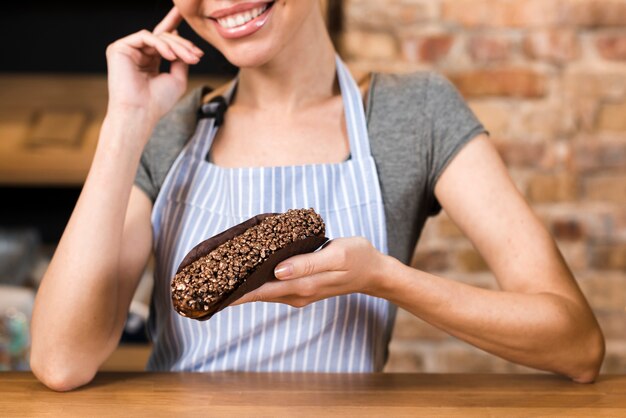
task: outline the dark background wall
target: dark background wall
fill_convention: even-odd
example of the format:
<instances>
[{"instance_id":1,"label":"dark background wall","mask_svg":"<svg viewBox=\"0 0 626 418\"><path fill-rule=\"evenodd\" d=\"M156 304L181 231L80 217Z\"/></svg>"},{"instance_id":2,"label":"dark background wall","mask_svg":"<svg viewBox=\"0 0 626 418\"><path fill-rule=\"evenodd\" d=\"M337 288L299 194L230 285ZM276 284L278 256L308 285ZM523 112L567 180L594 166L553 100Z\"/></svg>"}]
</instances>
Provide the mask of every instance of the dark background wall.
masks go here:
<instances>
[{"instance_id":1,"label":"dark background wall","mask_svg":"<svg viewBox=\"0 0 626 418\"><path fill-rule=\"evenodd\" d=\"M51 1L36 0L22 3L12 2L4 3L0 17L0 72L35 72L106 73L105 47L117 39L144 28L149 29L153 28L169 10L172 4L170 0L135 0L131 1L113 0L79 3L63 1ZM215 74L222 75L233 74L237 71L210 45L195 35L184 22L179 31L181 35L195 42L206 54L205 59L191 69L191 74Z\"/></svg>"}]
</instances>

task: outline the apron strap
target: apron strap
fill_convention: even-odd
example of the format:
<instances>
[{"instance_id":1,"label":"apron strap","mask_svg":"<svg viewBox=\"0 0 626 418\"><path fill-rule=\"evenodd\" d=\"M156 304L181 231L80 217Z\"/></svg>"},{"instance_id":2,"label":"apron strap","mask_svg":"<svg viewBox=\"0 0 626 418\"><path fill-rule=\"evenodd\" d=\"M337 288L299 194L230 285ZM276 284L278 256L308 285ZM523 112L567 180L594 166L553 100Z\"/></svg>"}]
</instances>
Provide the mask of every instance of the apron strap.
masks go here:
<instances>
[{"instance_id":1,"label":"apron strap","mask_svg":"<svg viewBox=\"0 0 626 418\"><path fill-rule=\"evenodd\" d=\"M370 149L369 138L367 130L367 125L363 103L360 91L357 84L349 71L339 56L336 55L337 74L344 104L344 111L346 119L346 124L350 143L352 159L363 159L370 156Z\"/></svg>"},{"instance_id":2,"label":"apron strap","mask_svg":"<svg viewBox=\"0 0 626 418\"><path fill-rule=\"evenodd\" d=\"M207 159L216 131L222 123L229 104L236 89L238 82L238 77L235 77L226 91L223 95L217 96L212 99L208 102L201 105L198 111L198 125L197 132L202 135L201 144L194 153L195 157L203 160Z\"/></svg>"}]
</instances>

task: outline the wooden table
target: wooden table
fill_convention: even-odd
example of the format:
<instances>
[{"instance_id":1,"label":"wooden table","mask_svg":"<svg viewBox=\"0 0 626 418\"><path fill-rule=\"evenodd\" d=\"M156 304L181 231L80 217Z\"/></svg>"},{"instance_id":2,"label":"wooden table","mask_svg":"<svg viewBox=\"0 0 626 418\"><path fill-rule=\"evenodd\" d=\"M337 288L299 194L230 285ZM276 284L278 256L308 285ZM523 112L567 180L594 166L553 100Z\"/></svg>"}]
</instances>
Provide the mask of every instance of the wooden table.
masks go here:
<instances>
[{"instance_id":1,"label":"wooden table","mask_svg":"<svg viewBox=\"0 0 626 418\"><path fill-rule=\"evenodd\" d=\"M235 416L359 416L395 417L400 416L506 417L599 416L626 417L626 376L603 376L593 385L575 384L563 378L550 375L439 375L413 374L363 374L359 375L331 374L159 373L100 373L90 385L72 392L56 393L47 389L28 373L0 373L0 417L70 416L91 417L99 416L134 417L176 416L180 417Z\"/></svg>"}]
</instances>

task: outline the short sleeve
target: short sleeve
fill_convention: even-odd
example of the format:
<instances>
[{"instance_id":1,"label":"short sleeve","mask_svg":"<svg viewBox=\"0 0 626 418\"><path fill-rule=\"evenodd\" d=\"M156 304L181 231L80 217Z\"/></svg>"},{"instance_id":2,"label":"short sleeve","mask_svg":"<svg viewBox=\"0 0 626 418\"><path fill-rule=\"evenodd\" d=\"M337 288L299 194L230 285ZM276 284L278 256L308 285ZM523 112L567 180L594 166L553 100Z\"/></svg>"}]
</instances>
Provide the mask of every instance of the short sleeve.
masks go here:
<instances>
[{"instance_id":1,"label":"short sleeve","mask_svg":"<svg viewBox=\"0 0 626 418\"><path fill-rule=\"evenodd\" d=\"M151 173L151 169L149 159L146 152L144 151L141 157L139 166L135 177L134 184L145 193L150 199L153 203L156 199L159 190L157 186L153 180L153 174Z\"/></svg>"},{"instance_id":2,"label":"short sleeve","mask_svg":"<svg viewBox=\"0 0 626 418\"><path fill-rule=\"evenodd\" d=\"M448 79L436 73L431 73L428 86L427 103L429 116L431 123L432 142L430 152L430 163L428 177L428 191L432 198L429 213L432 217L440 212L441 206L434 193L435 187L439 178L449 164L463 147L467 143L480 134L488 133L456 88Z\"/></svg>"},{"instance_id":3,"label":"short sleeve","mask_svg":"<svg viewBox=\"0 0 626 418\"><path fill-rule=\"evenodd\" d=\"M164 116L157 124L141 155L139 166L135 177L134 184L143 191L144 191L154 204L165 180L166 176L175 160L194 131L197 120L197 110L203 94L209 89L205 87L198 87L180 100L173 109Z\"/></svg>"}]
</instances>

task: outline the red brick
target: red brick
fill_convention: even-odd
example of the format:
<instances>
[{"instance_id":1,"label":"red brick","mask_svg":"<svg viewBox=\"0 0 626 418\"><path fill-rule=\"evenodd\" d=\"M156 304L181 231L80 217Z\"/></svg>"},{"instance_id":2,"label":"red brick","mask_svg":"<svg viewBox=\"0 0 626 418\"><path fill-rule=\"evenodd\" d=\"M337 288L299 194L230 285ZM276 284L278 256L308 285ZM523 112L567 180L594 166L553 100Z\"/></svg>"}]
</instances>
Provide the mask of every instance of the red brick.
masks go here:
<instances>
[{"instance_id":1,"label":"red brick","mask_svg":"<svg viewBox=\"0 0 626 418\"><path fill-rule=\"evenodd\" d=\"M626 341L620 340L622 341L608 342L606 350L606 354L601 371L602 373L615 374L622 374L626 373Z\"/></svg>"},{"instance_id":2,"label":"red brick","mask_svg":"<svg viewBox=\"0 0 626 418\"><path fill-rule=\"evenodd\" d=\"M519 122L515 125L511 132L512 137L527 140L546 140L563 137L568 137L576 133L577 129L569 107L560 101L554 100L554 95L550 100L531 102L518 107L519 111ZM547 148L549 152L558 152L568 149L566 148L555 146ZM552 157L557 157L557 155L552 155Z\"/></svg>"},{"instance_id":3,"label":"red brick","mask_svg":"<svg viewBox=\"0 0 626 418\"><path fill-rule=\"evenodd\" d=\"M572 271L586 271L589 266L589 260L587 242L583 240L581 241L559 241L557 244L560 251L567 264Z\"/></svg>"},{"instance_id":4,"label":"red brick","mask_svg":"<svg viewBox=\"0 0 626 418\"><path fill-rule=\"evenodd\" d=\"M619 103L605 103L600 106L597 122L597 129L601 131L626 131L626 101Z\"/></svg>"},{"instance_id":5,"label":"red brick","mask_svg":"<svg viewBox=\"0 0 626 418\"><path fill-rule=\"evenodd\" d=\"M469 102L470 107L477 117L490 133L492 138L503 137L508 136L512 122L511 111L511 107L505 102L501 100L493 101L489 100L489 101L478 99Z\"/></svg>"},{"instance_id":6,"label":"red brick","mask_svg":"<svg viewBox=\"0 0 626 418\"><path fill-rule=\"evenodd\" d=\"M524 28L558 26L607 27L626 25L626 2L621 0L481 0L444 0L442 17L444 21L455 23L468 27L501 27Z\"/></svg>"},{"instance_id":7,"label":"red brick","mask_svg":"<svg viewBox=\"0 0 626 418\"><path fill-rule=\"evenodd\" d=\"M601 56L606 59L611 60L626 60L626 33L621 33L619 34L613 34L601 35L596 38L596 46Z\"/></svg>"},{"instance_id":8,"label":"red brick","mask_svg":"<svg viewBox=\"0 0 626 418\"><path fill-rule=\"evenodd\" d=\"M550 225L550 230L552 234L557 240L568 241L577 241L582 239L585 235L584 227L578 220L574 219L555 219Z\"/></svg>"},{"instance_id":9,"label":"red brick","mask_svg":"<svg viewBox=\"0 0 626 418\"><path fill-rule=\"evenodd\" d=\"M552 373L548 372L536 369L513 363L509 363L507 373L524 374L550 374Z\"/></svg>"},{"instance_id":10,"label":"red brick","mask_svg":"<svg viewBox=\"0 0 626 418\"><path fill-rule=\"evenodd\" d=\"M574 145L573 160L574 167L578 172L585 173L621 169L626 167L626 141L607 141L601 142L589 139L588 140L579 142Z\"/></svg>"},{"instance_id":11,"label":"red brick","mask_svg":"<svg viewBox=\"0 0 626 418\"><path fill-rule=\"evenodd\" d=\"M623 99L626 95L626 73L623 69L610 66L604 66L592 65L583 67L570 67L565 69L563 81L564 92L567 98L573 101L577 101L587 97L594 100L601 99L613 102Z\"/></svg>"},{"instance_id":12,"label":"red brick","mask_svg":"<svg viewBox=\"0 0 626 418\"><path fill-rule=\"evenodd\" d=\"M458 227L450 218L446 217L440 217L438 224L438 232L440 237L447 238L460 238L465 237L463 233Z\"/></svg>"},{"instance_id":13,"label":"red brick","mask_svg":"<svg viewBox=\"0 0 626 418\"><path fill-rule=\"evenodd\" d=\"M492 272L488 271L489 270L474 272L467 272L457 267L455 270L450 270L442 274L446 278L480 288L493 290L499 288L498 282Z\"/></svg>"},{"instance_id":14,"label":"red brick","mask_svg":"<svg viewBox=\"0 0 626 418\"><path fill-rule=\"evenodd\" d=\"M441 341L452 338L448 334L438 329L412 314L402 309L399 308L393 334L393 338L396 340L422 340Z\"/></svg>"},{"instance_id":15,"label":"red brick","mask_svg":"<svg viewBox=\"0 0 626 418\"><path fill-rule=\"evenodd\" d=\"M437 7L432 1L426 0L420 2L416 1L412 1L411 4L403 4L400 2L389 4L389 2L381 2L375 1L371 3L379 4L380 9L389 9L392 7L398 8L392 12L391 23L393 25L401 24L406 26L409 25L419 23L438 18L439 9Z\"/></svg>"},{"instance_id":16,"label":"red brick","mask_svg":"<svg viewBox=\"0 0 626 418\"><path fill-rule=\"evenodd\" d=\"M574 254L579 250L571 251L573 256L587 257L591 245L597 245L617 242L622 237L626 237L626 209L615 205L598 204L597 202L586 202L576 201L571 204L555 206L545 206L537 209L538 214L551 232L564 234L559 237L561 246L571 246L579 242L575 239L578 235L577 229L580 229L584 255L579 255ZM554 226L561 223L562 228ZM569 223L577 224L568 227Z\"/></svg>"},{"instance_id":17,"label":"red brick","mask_svg":"<svg viewBox=\"0 0 626 418\"><path fill-rule=\"evenodd\" d=\"M626 204L626 174L621 174L601 174L588 176L584 181L584 195L587 199L596 201L611 202L621 204Z\"/></svg>"},{"instance_id":18,"label":"red brick","mask_svg":"<svg viewBox=\"0 0 626 418\"><path fill-rule=\"evenodd\" d=\"M442 373L476 373L507 372L510 368L510 363L502 359L465 344L446 344L437 349L436 354L436 361L437 369Z\"/></svg>"},{"instance_id":19,"label":"red brick","mask_svg":"<svg viewBox=\"0 0 626 418\"><path fill-rule=\"evenodd\" d=\"M545 75L535 71L527 69L491 69L473 71L450 74L448 76L456 85L463 94L468 97L482 97L493 96L514 97L537 98L544 97L547 93L547 79Z\"/></svg>"},{"instance_id":20,"label":"red brick","mask_svg":"<svg viewBox=\"0 0 626 418\"><path fill-rule=\"evenodd\" d=\"M413 267L428 272L446 270L449 266L449 258L448 251L438 250L417 250L414 256L412 263Z\"/></svg>"},{"instance_id":21,"label":"red brick","mask_svg":"<svg viewBox=\"0 0 626 418\"><path fill-rule=\"evenodd\" d=\"M388 60L396 56L397 48L396 39L388 33L384 32L360 31L347 31L342 36L341 41L342 49L347 56L354 57L359 57L360 59L383 60Z\"/></svg>"},{"instance_id":22,"label":"red brick","mask_svg":"<svg viewBox=\"0 0 626 418\"><path fill-rule=\"evenodd\" d=\"M417 38L404 40L402 48L406 60L410 62L426 62L431 63L439 61L447 56L454 42L454 38L450 35L446 34L440 34L438 35L430 35Z\"/></svg>"},{"instance_id":23,"label":"red brick","mask_svg":"<svg viewBox=\"0 0 626 418\"><path fill-rule=\"evenodd\" d=\"M580 286L592 307L598 309L624 312L626 308L626 275L620 273L616 274L612 274L608 272L596 272L593 276L583 279L579 279ZM626 246L622 246L619 250L622 256L626 256ZM619 262L623 267L626 266L626 257L622 257L622 261ZM626 331L626 326L623 330Z\"/></svg>"},{"instance_id":24,"label":"red brick","mask_svg":"<svg viewBox=\"0 0 626 418\"><path fill-rule=\"evenodd\" d=\"M443 20L469 27L530 27L551 25L559 21L559 1L533 0L516 1L496 0L446 0L443 4Z\"/></svg>"},{"instance_id":25,"label":"red brick","mask_svg":"<svg viewBox=\"0 0 626 418\"><path fill-rule=\"evenodd\" d=\"M468 42L468 50L471 57L476 61L480 63L488 63L508 60L510 57L512 49L512 42L507 38L501 36L491 35L475 35L470 38Z\"/></svg>"},{"instance_id":26,"label":"red brick","mask_svg":"<svg viewBox=\"0 0 626 418\"><path fill-rule=\"evenodd\" d=\"M608 340L621 339L626 339L626 311L623 309L609 310L600 308L595 310L595 314L601 327L606 339ZM618 290L618 292L624 292L624 289Z\"/></svg>"},{"instance_id":27,"label":"red brick","mask_svg":"<svg viewBox=\"0 0 626 418\"><path fill-rule=\"evenodd\" d=\"M626 25L626 2L623 0L559 0L559 23L587 27L620 27Z\"/></svg>"},{"instance_id":28,"label":"red brick","mask_svg":"<svg viewBox=\"0 0 626 418\"><path fill-rule=\"evenodd\" d=\"M355 0L345 0L343 7L345 18L345 23L348 28L352 29L356 27L363 29L392 31L400 27L406 27L410 25L417 24L427 21L437 19L439 15L439 9L432 1L426 0L412 0L409 5L402 2L363 1Z\"/></svg>"},{"instance_id":29,"label":"red brick","mask_svg":"<svg viewBox=\"0 0 626 418\"><path fill-rule=\"evenodd\" d=\"M587 64L565 67L561 81L565 108L579 131L590 132L597 130L599 126L603 129L609 128L613 124L619 124L620 119L618 114L617 121L613 115L619 112L618 105L626 100L626 72L614 65L600 65L593 61ZM605 116L599 117L601 104L606 105Z\"/></svg>"},{"instance_id":30,"label":"red brick","mask_svg":"<svg viewBox=\"0 0 626 418\"><path fill-rule=\"evenodd\" d=\"M545 29L532 32L524 39L524 51L530 58L542 60L554 63L563 63L577 59L580 55L580 49L578 37L575 31L568 29Z\"/></svg>"},{"instance_id":31,"label":"red brick","mask_svg":"<svg viewBox=\"0 0 626 418\"><path fill-rule=\"evenodd\" d=\"M467 249L465 250L460 250L457 254L457 259L460 270L466 272L477 272L488 271L489 268L484 260L480 254L476 250L472 249Z\"/></svg>"},{"instance_id":32,"label":"red brick","mask_svg":"<svg viewBox=\"0 0 626 418\"><path fill-rule=\"evenodd\" d=\"M558 202L571 201L576 200L578 193L578 187L576 179L572 174L565 172L553 174L535 174L529 181L526 194L530 201L537 203Z\"/></svg>"},{"instance_id":33,"label":"red brick","mask_svg":"<svg viewBox=\"0 0 626 418\"><path fill-rule=\"evenodd\" d=\"M492 140L504 162L510 167L527 167L534 168L542 166L542 162L546 154L546 144L542 142L518 141L512 141Z\"/></svg>"},{"instance_id":34,"label":"red brick","mask_svg":"<svg viewBox=\"0 0 626 418\"><path fill-rule=\"evenodd\" d=\"M445 0L443 4L442 18L444 21L456 23L466 26L471 27L484 25L488 21L488 17L491 1L485 0L476 1L466 0Z\"/></svg>"},{"instance_id":35,"label":"red brick","mask_svg":"<svg viewBox=\"0 0 626 418\"><path fill-rule=\"evenodd\" d=\"M384 370L386 372L393 373L426 372L426 364L425 353L417 349L414 344L399 343L395 340L391 342L389 349L389 358Z\"/></svg>"},{"instance_id":36,"label":"red brick","mask_svg":"<svg viewBox=\"0 0 626 418\"><path fill-rule=\"evenodd\" d=\"M606 270L622 270L626 269L626 244L602 244L600 245L594 245L591 249L591 266L597 269ZM614 286L604 285L600 287L600 291L615 292L619 290L619 292L622 298L626 295L626 280L620 280L621 289L619 286ZM599 307L606 307L603 302ZM623 304L623 308L626 308L626 302Z\"/></svg>"}]
</instances>

